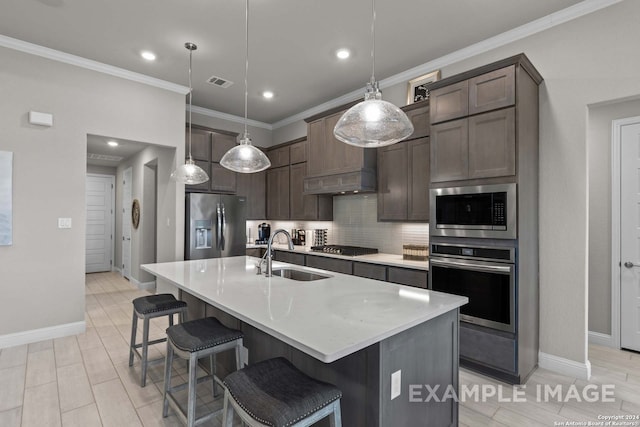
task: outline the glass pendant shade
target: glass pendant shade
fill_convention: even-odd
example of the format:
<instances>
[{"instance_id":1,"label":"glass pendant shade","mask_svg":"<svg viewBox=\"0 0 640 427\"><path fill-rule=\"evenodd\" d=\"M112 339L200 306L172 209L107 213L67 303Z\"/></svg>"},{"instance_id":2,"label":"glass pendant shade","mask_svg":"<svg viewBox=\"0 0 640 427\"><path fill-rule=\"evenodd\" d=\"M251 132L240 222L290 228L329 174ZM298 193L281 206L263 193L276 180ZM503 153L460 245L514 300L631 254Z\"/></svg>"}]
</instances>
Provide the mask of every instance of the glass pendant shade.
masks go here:
<instances>
[{"instance_id":1,"label":"glass pendant shade","mask_svg":"<svg viewBox=\"0 0 640 427\"><path fill-rule=\"evenodd\" d=\"M270 167L271 163L265 153L251 144L251 140L248 133L245 133L239 144L226 152L220 162L222 166L230 170L241 173L253 173L262 171Z\"/></svg>"},{"instance_id":2,"label":"glass pendant shade","mask_svg":"<svg viewBox=\"0 0 640 427\"><path fill-rule=\"evenodd\" d=\"M394 144L410 136L414 130L413 124L402 110L393 104L383 100L376 82L368 83L364 101L357 104L345 112L334 127L334 134L337 139L345 143L359 147L374 148Z\"/></svg>"},{"instance_id":3,"label":"glass pendant shade","mask_svg":"<svg viewBox=\"0 0 640 427\"><path fill-rule=\"evenodd\" d=\"M190 158L186 160L185 164L181 165L172 173L170 177L175 181L190 185L194 185L203 183L209 180L207 173L201 168L193 162L195 161Z\"/></svg>"}]
</instances>

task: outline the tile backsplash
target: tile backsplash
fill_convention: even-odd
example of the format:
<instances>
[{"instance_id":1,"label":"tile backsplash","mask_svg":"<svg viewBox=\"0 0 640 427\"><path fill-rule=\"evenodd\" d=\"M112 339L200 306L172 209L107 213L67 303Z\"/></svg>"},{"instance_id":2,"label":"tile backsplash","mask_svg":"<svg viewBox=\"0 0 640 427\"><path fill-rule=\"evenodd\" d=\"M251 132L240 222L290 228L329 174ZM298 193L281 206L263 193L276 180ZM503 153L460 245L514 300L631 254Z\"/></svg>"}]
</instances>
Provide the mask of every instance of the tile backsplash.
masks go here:
<instances>
[{"instance_id":1,"label":"tile backsplash","mask_svg":"<svg viewBox=\"0 0 640 427\"><path fill-rule=\"evenodd\" d=\"M271 226L272 231L279 228L290 230L294 228L307 230L320 229L328 229L327 243L377 248L381 253L402 254L402 244L411 244L428 245L429 239L429 223L377 222L377 194L358 194L353 195L335 196L333 200L333 221L267 221ZM247 228L251 230L251 237L254 241L257 237L258 225L264 221L247 221ZM307 232L307 242L313 242L313 233Z\"/></svg>"}]
</instances>

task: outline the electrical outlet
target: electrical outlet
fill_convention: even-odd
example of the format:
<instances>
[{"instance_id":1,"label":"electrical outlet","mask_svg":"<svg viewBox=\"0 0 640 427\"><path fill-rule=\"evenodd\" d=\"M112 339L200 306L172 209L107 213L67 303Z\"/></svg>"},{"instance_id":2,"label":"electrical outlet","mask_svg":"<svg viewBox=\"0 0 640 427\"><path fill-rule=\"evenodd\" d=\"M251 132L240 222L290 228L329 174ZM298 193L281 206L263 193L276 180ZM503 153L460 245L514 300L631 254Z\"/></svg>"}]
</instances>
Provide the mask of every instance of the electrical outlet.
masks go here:
<instances>
[{"instance_id":1,"label":"electrical outlet","mask_svg":"<svg viewBox=\"0 0 640 427\"><path fill-rule=\"evenodd\" d=\"M401 370L399 370L391 374L391 401L401 395Z\"/></svg>"},{"instance_id":2,"label":"electrical outlet","mask_svg":"<svg viewBox=\"0 0 640 427\"><path fill-rule=\"evenodd\" d=\"M70 218L58 218L58 228L63 229L68 229L72 228L72 219Z\"/></svg>"}]
</instances>

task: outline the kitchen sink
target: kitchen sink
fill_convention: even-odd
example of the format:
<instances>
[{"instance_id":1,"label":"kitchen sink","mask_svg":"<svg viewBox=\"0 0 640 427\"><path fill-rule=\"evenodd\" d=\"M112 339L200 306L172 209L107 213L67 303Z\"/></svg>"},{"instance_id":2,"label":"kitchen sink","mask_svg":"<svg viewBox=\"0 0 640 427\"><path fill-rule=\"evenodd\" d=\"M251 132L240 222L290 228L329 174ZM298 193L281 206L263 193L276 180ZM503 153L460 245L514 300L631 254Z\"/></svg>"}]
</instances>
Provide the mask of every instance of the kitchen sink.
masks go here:
<instances>
[{"instance_id":1,"label":"kitchen sink","mask_svg":"<svg viewBox=\"0 0 640 427\"><path fill-rule=\"evenodd\" d=\"M299 281L312 281L324 279L332 277L333 276L313 272L295 269L287 268L281 268L277 269L273 269L272 274L274 276L278 276L289 279Z\"/></svg>"}]
</instances>

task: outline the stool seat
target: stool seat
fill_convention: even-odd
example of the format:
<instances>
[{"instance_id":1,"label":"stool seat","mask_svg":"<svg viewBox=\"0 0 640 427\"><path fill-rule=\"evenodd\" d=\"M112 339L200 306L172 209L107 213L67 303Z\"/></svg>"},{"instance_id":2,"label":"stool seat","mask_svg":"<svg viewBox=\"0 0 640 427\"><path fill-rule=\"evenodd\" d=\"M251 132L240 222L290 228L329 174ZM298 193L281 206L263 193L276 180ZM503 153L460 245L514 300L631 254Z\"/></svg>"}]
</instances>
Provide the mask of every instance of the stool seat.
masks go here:
<instances>
[{"instance_id":1,"label":"stool seat","mask_svg":"<svg viewBox=\"0 0 640 427\"><path fill-rule=\"evenodd\" d=\"M179 349L190 353L199 351L226 343L231 342L243 337L242 331L228 328L221 324L217 318L209 317L179 324L172 326L167 329L167 335L175 347Z\"/></svg>"},{"instance_id":2,"label":"stool seat","mask_svg":"<svg viewBox=\"0 0 640 427\"><path fill-rule=\"evenodd\" d=\"M171 310L176 310L187 307L187 304L183 301L178 300L171 294L158 294L156 295L151 295L137 298L133 300L133 306L137 313L142 314L147 314Z\"/></svg>"},{"instance_id":3,"label":"stool seat","mask_svg":"<svg viewBox=\"0 0 640 427\"><path fill-rule=\"evenodd\" d=\"M342 395L341 391L333 385L311 378L297 369L287 360L283 358L275 358L256 363L236 372L229 374L223 382L231 396L240 407L250 416L264 425L275 427L287 427L295 424L323 408L340 399Z\"/></svg>"}]
</instances>

